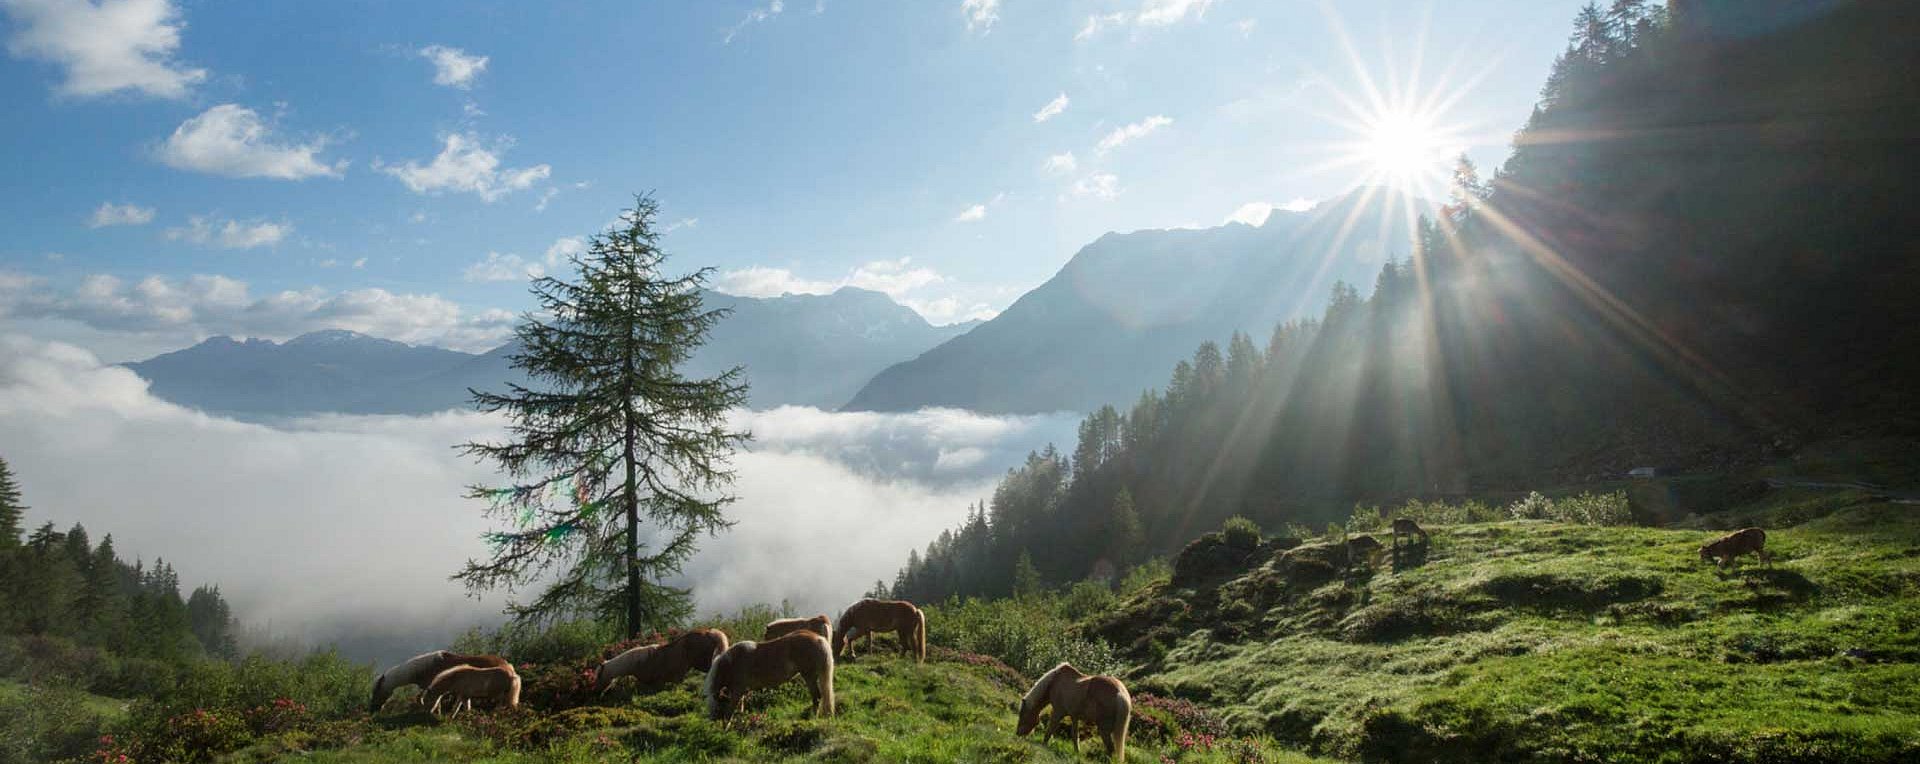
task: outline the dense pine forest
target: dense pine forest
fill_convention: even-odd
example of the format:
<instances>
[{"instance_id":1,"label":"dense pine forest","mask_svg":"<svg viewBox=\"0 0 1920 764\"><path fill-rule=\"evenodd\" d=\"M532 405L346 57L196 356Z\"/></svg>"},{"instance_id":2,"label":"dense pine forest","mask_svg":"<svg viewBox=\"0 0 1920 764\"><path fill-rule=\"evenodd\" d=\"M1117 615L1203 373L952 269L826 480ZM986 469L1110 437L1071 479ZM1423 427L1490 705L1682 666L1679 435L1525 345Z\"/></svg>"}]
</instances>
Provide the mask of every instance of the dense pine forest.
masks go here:
<instances>
[{"instance_id":1,"label":"dense pine forest","mask_svg":"<svg viewBox=\"0 0 1920 764\"><path fill-rule=\"evenodd\" d=\"M1908 128L1920 110L1914 16L1894 3L1861 1L1770 32L1715 4L1658 5L1622 0L1583 10L1508 161L1487 179L1463 158L1444 209L1421 224L1409 258L1385 265L1367 298L1351 285L1336 284L1320 320L1281 324L1264 339L1241 334L1204 344L1175 368L1165 388L1087 416L1072 454L1049 448L1009 472L989 500L911 559L890 588L915 599L1009 594L1024 555L1048 582L1108 576L1240 514L1270 528L1342 518L1354 502L1461 496L1616 478L1635 468L1722 470L1776 458L1823 438L1920 434L1919 326L1909 319L1920 284L1920 225L1907 202L1919 167Z\"/></svg>"},{"instance_id":2,"label":"dense pine forest","mask_svg":"<svg viewBox=\"0 0 1920 764\"><path fill-rule=\"evenodd\" d=\"M102 650L124 658L174 663L205 656L223 658L236 657L236 621L216 585L202 585L183 598L177 573L162 559L128 562L117 555L111 533L92 544L87 530L78 523L63 533L50 521L23 536L20 524L25 507L17 481L4 461L0 461L0 634L30 637L53 644Z\"/></svg>"}]
</instances>

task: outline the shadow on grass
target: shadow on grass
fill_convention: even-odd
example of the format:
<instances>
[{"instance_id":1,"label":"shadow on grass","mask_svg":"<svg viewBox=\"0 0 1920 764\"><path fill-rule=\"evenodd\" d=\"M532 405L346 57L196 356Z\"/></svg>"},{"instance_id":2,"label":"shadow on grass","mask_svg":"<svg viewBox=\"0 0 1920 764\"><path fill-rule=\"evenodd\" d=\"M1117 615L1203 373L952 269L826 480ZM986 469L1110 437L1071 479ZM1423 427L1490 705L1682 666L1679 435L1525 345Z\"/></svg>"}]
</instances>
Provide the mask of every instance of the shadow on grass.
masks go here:
<instances>
[{"instance_id":1,"label":"shadow on grass","mask_svg":"<svg viewBox=\"0 0 1920 764\"><path fill-rule=\"evenodd\" d=\"M1726 577L1738 576L1749 593L1748 597L1731 603L1733 607L1765 610L1806 601L1819 594L1820 590L1817 585L1796 571L1780 569L1753 568L1721 574Z\"/></svg>"},{"instance_id":2,"label":"shadow on grass","mask_svg":"<svg viewBox=\"0 0 1920 764\"><path fill-rule=\"evenodd\" d=\"M1400 544L1390 547L1392 563L1392 569L1396 572L1415 569L1426 564L1431 552L1431 541L1424 541L1419 543L1410 543Z\"/></svg>"}]
</instances>

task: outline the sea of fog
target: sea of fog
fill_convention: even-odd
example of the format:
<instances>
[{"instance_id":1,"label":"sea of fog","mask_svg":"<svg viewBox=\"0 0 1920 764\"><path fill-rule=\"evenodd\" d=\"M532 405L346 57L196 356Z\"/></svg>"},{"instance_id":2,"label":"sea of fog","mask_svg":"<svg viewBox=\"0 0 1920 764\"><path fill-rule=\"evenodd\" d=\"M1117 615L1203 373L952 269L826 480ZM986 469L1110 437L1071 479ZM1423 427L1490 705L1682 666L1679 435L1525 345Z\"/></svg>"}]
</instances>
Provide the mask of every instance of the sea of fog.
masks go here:
<instances>
[{"instance_id":1,"label":"sea of fog","mask_svg":"<svg viewBox=\"0 0 1920 764\"><path fill-rule=\"evenodd\" d=\"M142 379L75 346L0 336L0 450L23 486L30 525L83 523L95 539L110 532L123 558L164 559L179 571L184 588L216 582L254 638L309 645L336 644L354 659L383 661L441 646L470 626L496 623L507 592L472 596L448 577L468 559L485 554L483 504L463 498L465 486L496 480L490 469L455 451L461 442L502 437L502 419L465 411L416 416L321 416L268 424L241 422L179 407L150 395ZM941 409L899 414L828 412L805 407L734 413L733 424L754 434L752 446L735 456L734 528L706 541L676 583L691 587L702 614L784 599L800 612L836 612L879 579L890 580L908 554L963 518L969 503L989 497L994 481L1033 448L1073 442L1076 416L1008 417Z\"/></svg>"}]
</instances>

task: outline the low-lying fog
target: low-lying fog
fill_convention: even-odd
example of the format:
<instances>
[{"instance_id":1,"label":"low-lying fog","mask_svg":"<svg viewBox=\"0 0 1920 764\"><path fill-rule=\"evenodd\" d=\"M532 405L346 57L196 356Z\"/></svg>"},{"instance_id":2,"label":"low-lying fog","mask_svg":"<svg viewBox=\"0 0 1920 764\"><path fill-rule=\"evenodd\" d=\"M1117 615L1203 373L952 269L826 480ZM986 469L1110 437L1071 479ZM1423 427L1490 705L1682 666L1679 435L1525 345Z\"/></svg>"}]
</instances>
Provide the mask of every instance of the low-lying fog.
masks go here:
<instances>
[{"instance_id":1,"label":"low-lying fog","mask_svg":"<svg viewBox=\"0 0 1920 764\"><path fill-rule=\"evenodd\" d=\"M467 411L416 417L326 416L267 426L210 416L154 398L139 377L73 346L0 336L0 454L11 464L26 496L30 528L50 519L62 529L80 521L96 539L111 532L122 557L164 558L178 569L185 588L216 582L250 630L309 644L336 643L356 659L382 661L439 646L471 625L497 621L502 593L475 600L447 578L469 557L484 554L482 504L462 498L464 485L493 481L490 471L452 448L470 439L499 437L501 420ZM962 519L969 503L989 496L994 481L1027 452L1051 442L1071 447L1075 416L989 417L950 409L903 414L843 413L787 407L736 413L736 424L756 435L751 449L736 456L735 528L706 542L684 572L702 613L785 599L802 612L836 612L879 579L890 580L908 552Z\"/></svg>"}]
</instances>

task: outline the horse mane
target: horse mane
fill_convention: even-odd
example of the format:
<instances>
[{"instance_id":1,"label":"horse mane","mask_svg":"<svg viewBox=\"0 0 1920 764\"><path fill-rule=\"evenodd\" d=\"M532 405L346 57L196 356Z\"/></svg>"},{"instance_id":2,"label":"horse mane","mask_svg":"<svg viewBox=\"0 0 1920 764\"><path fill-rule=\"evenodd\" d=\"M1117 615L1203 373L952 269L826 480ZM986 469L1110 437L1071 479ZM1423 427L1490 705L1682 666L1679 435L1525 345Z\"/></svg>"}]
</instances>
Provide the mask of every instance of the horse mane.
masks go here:
<instances>
[{"instance_id":1,"label":"horse mane","mask_svg":"<svg viewBox=\"0 0 1920 764\"><path fill-rule=\"evenodd\" d=\"M1082 673L1066 662L1062 662L1041 677L1023 698L1022 702L1023 707L1027 707L1045 697L1053 684L1057 682L1064 673L1078 674Z\"/></svg>"}]
</instances>

